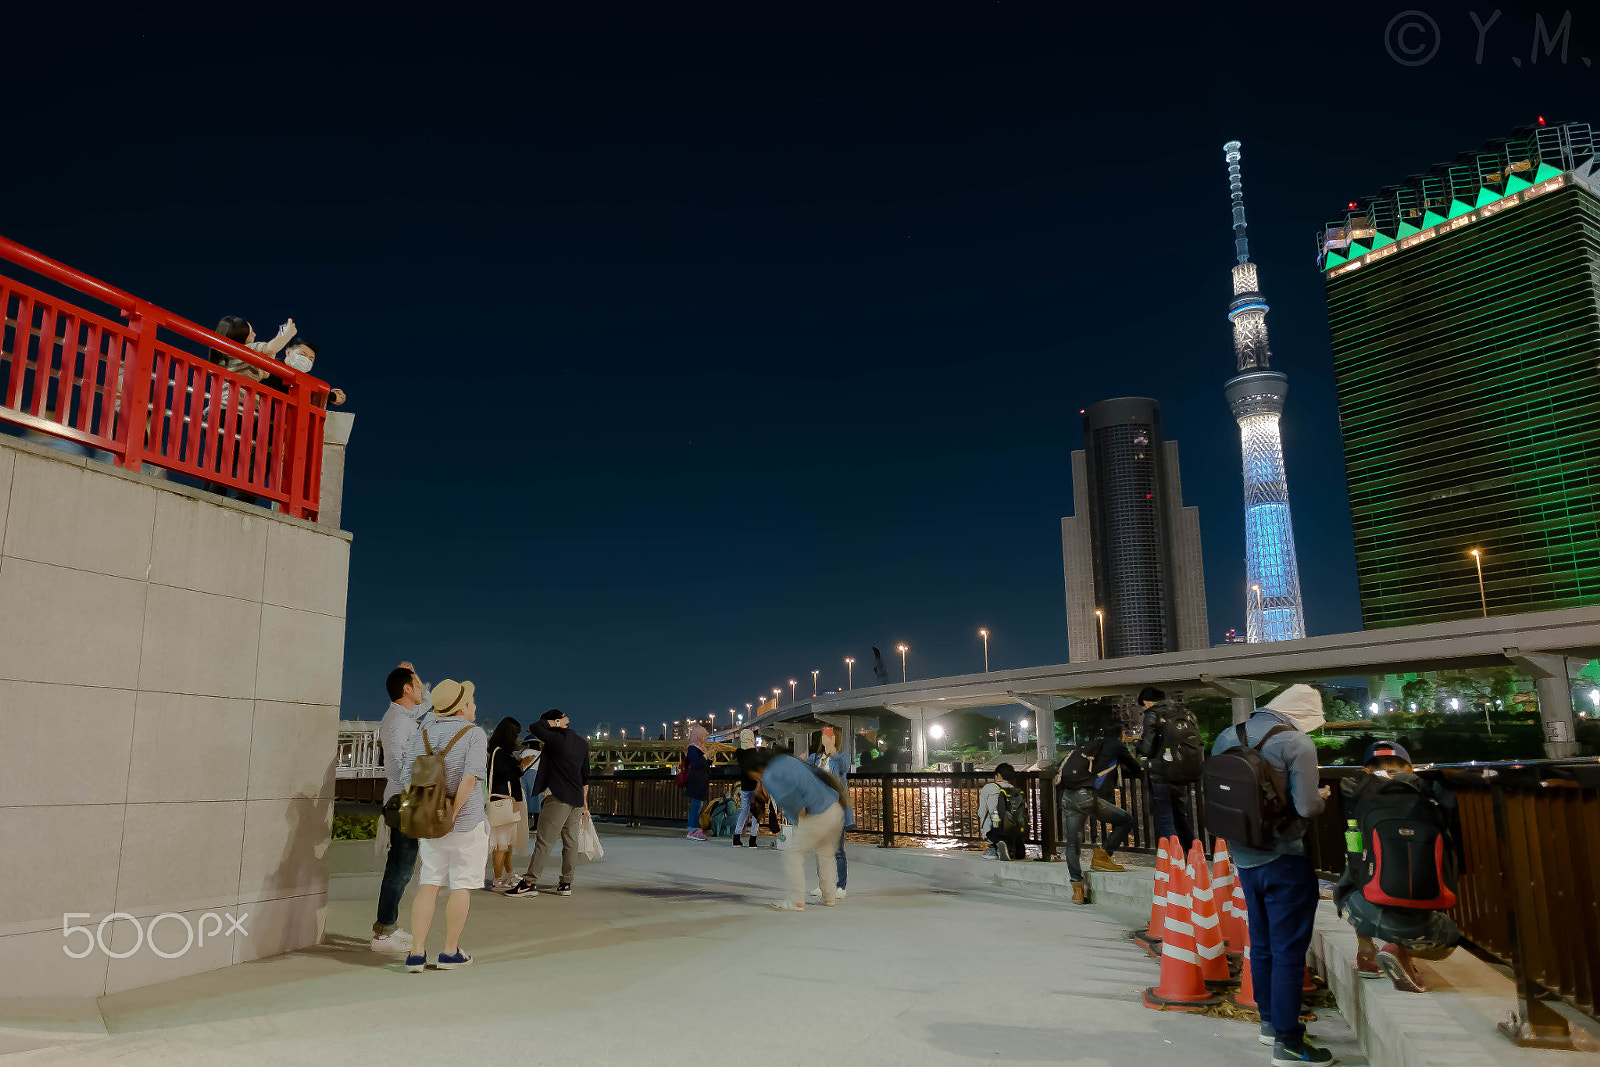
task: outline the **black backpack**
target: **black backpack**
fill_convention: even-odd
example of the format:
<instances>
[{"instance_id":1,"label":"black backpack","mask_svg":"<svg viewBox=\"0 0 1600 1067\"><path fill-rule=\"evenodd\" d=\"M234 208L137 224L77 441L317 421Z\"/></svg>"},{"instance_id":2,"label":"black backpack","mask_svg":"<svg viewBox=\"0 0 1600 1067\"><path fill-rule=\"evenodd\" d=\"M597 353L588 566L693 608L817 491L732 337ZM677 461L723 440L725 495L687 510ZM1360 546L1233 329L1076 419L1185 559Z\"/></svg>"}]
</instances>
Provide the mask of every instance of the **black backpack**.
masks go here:
<instances>
[{"instance_id":1,"label":"black backpack","mask_svg":"<svg viewBox=\"0 0 1600 1067\"><path fill-rule=\"evenodd\" d=\"M1363 897L1377 905L1429 910L1447 909L1455 905L1455 853L1449 842L1448 819L1436 801L1417 785L1406 780L1369 775L1352 798L1360 836L1361 852L1356 871Z\"/></svg>"},{"instance_id":2,"label":"black backpack","mask_svg":"<svg viewBox=\"0 0 1600 1067\"><path fill-rule=\"evenodd\" d=\"M1094 788L1096 783L1092 767L1104 739L1094 739L1071 749L1061 762L1056 775L1056 783L1059 788L1065 790L1076 790Z\"/></svg>"},{"instance_id":3,"label":"black backpack","mask_svg":"<svg viewBox=\"0 0 1600 1067\"><path fill-rule=\"evenodd\" d=\"M1273 736L1294 729L1280 723L1273 726L1255 747L1246 742L1246 723L1236 724L1239 746L1214 755L1204 762L1202 781L1206 829L1229 842L1259 848L1272 848L1280 832L1296 820L1282 775L1261 755L1260 748Z\"/></svg>"},{"instance_id":4,"label":"black backpack","mask_svg":"<svg viewBox=\"0 0 1600 1067\"><path fill-rule=\"evenodd\" d=\"M1029 825L1026 794L1020 787L1013 785L1000 787L999 820L1000 827L1003 831L1026 830Z\"/></svg>"},{"instance_id":5,"label":"black backpack","mask_svg":"<svg viewBox=\"0 0 1600 1067\"><path fill-rule=\"evenodd\" d=\"M1206 760L1197 721L1187 709L1177 709L1169 714L1163 713L1159 720L1161 731L1161 748L1155 752L1155 765L1160 776L1170 781L1186 783L1198 780L1202 775Z\"/></svg>"}]
</instances>

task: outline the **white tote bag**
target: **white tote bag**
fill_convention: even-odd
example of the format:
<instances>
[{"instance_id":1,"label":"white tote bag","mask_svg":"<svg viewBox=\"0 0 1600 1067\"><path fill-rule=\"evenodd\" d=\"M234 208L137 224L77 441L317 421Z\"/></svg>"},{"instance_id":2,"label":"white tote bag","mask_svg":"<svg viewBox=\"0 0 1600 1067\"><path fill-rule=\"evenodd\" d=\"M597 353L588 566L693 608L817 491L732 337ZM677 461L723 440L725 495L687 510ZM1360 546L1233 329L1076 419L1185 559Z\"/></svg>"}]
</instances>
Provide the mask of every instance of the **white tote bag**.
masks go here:
<instances>
[{"instance_id":1,"label":"white tote bag","mask_svg":"<svg viewBox=\"0 0 1600 1067\"><path fill-rule=\"evenodd\" d=\"M491 828L497 828L517 821L518 817L515 800L509 795L490 794L486 806L486 817ZM489 763L490 779L493 775L493 753L492 752ZM486 791L489 784L485 783Z\"/></svg>"},{"instance_id":2,"label":"white tote bag","mask_svg":"<svg viewBox=\"0 0 1600 1067\"><path fill-rule=\"evenodd\" d=\"M586 808L582 814L576 836L577 840L577 853L590 861L597 861L603 859L604 853L598 835L594 828L589 812Z\"/></svg>"}]
</instances>

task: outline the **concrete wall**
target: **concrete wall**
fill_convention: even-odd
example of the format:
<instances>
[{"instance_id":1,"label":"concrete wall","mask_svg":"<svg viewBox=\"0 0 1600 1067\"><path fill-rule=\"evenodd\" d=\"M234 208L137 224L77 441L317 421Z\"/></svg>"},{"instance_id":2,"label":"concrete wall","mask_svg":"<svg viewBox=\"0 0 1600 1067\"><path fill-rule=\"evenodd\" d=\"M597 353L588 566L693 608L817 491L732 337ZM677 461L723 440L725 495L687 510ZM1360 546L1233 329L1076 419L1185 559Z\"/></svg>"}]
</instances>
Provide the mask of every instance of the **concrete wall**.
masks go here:
<instances>
[{"instance_id":1,"label":"concrete wall","mask_svg":"<svg viewBox=\"0 0 1600 1067\"><path fill-rule=\"evenodd\" d=\"M343 656L349 541L347 534L0 436L0 821L0 997L96 996L313 944L321 938L327 891L326 866ZM213 932L186 951L183 923L165 918L154 937L120 960L96 947L82 959L69 958L62 946L82 951L85 935L63 939L64 914L95 931L106 916L122 912L141 926L169 911L197 923L206 912L247 916L244 935ZM109 952L122 954L136 945L135 922L116 917L102 931Z\"/></svg>"}]
</instances>

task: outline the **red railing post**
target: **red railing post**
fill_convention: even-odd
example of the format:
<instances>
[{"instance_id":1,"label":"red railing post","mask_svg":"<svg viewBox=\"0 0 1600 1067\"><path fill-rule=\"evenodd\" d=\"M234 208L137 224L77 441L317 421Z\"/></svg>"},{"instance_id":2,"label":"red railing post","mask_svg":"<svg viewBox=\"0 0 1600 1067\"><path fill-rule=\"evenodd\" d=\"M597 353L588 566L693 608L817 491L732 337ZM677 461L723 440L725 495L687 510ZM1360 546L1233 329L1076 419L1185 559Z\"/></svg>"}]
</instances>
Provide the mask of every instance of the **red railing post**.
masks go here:
<instances>
[{"instance_id":1,"label":"red railing post","mask_svg":"<svg viewBox=\"0 0 1600 1067\"><path fill-rule=\"evenodd\" d=\"M132 357L124 359L120 394L119 417L122 425L116 441L122 446L121 467L138 472L142 465L145 453L145 437L148 427L155 384L152 380L156 345L156 322L146 315L147 305L137 301L128 316L129 330L134 336Z\"/></svg>"},{"instance_id":2,"label":"red railing post","mask_svg":"<svg viewBox=\"0 0 1600 1067\"><path fill-rule=\"evenodd\" d=\"M287 398L284 409L284 444L283 484L279 488L287 493L286 512L295 518L308 518L306 495L306 448L310 419L303 411L310 394L297 375L286 383Z\"/></svg>"}]
</instances>

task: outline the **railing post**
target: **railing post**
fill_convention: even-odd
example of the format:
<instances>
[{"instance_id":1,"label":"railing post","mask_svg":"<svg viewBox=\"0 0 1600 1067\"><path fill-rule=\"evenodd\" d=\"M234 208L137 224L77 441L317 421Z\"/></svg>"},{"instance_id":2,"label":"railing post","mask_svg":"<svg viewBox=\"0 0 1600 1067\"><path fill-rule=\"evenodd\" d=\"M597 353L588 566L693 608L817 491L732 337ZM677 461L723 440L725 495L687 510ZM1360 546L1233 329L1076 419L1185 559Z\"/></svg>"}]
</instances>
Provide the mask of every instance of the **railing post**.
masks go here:
<instances>
[{"instance_id":1,"label":"railing post","mask_svg":"<svg viewBox=\"0 0 1600 1067\"><path fill-rule=\"evenodd\" d=\"M1514 979L1519 1006L1497 1029L1517 1046L1566 1050L1577 1050L1568 1020L1544 1002L1542 988L1528 976L1517 907L1517 887L1533 877L1533 871L1515 869L1513 865L1518 852L1508 837L1513 824L1507 817L1504 787L1491 786L1496 836L1501 858L1502 896ZM1515 832L1526 832L1519 825Z\"/></svg>"},{"instance_id":2,"label":"railing post","mask_svg":"<svg viewBox=\"0 0 1600 1067\"><path fill-rule=\"evenodd\" d=\"M122 425L117 438L124 450L119 464L126 469L137 471L141 469L145 453L144 440L150 417L151 405L155 384L152 379L156 344L156 324L146 317L144 303L139 301L128 315L129 331L134 334L132 357L123 360L120 400L118 414Z\"/></svg>"},{"instance_id":3,"label":"railing post","mask_svg":"<svg viewBox=\"0 0 1600 1067\"><path fill-rule=\"evenodd\" d=\"M1037 780L1040 798L1041 836L1041 860L1047 862L1057 860L1059 839L1054 789L1053 773L1040 770Z\"/></svg>"},{"instance_id":4,"label":"railing post","mask_svg":"<svg viewBox=\"0 0 1600 1067\"><path fill-rule=\"evenodd\" d=\"M882 775L881 780L881 816L882 842L880 847L887 848L893 848L893 802L892 775Z\"/></svg>"},{"instance_id":5,"label":"railing post","mask_svg":"<svg viewBox=\"0 0 1600 1067\"><path fill-rule=\"evenodd\" d=\"M310 422L304 413L304 406L309 394L298 378L286 383L287 398L284 411L283 459L280 491L286 491L285 509L287 514L297 518L307 518L306 470L307 432Z\"/></svg>"}]
</instances>

